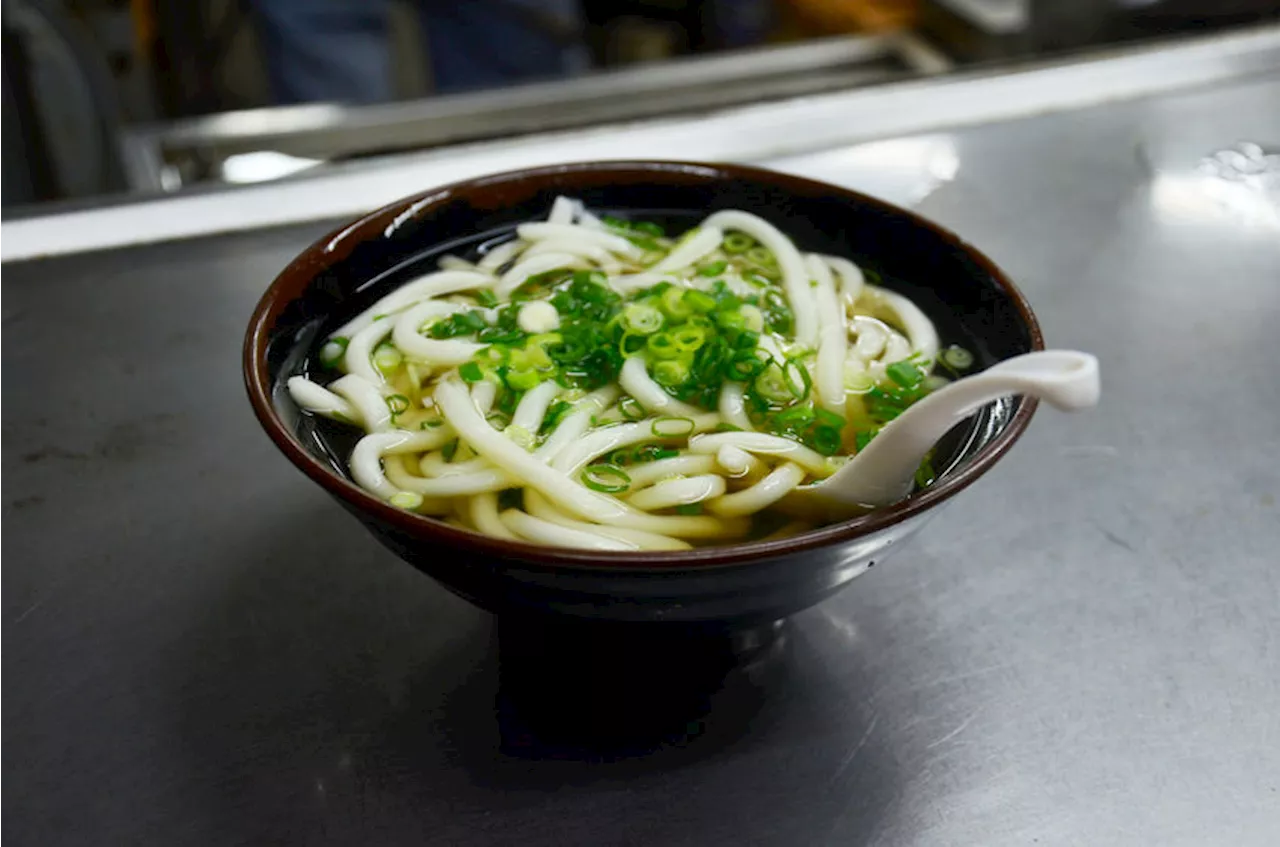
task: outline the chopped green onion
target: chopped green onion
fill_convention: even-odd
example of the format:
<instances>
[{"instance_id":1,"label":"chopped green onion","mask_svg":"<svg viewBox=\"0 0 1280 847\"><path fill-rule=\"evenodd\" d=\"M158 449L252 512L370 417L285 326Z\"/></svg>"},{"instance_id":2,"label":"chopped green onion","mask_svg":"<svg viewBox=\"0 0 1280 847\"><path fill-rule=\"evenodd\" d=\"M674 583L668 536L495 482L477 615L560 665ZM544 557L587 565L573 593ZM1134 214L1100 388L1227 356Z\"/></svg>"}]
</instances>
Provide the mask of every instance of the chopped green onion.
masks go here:
<instances>
[{"instance_id":1,"label":"chopped green onion","mask_svg":"<svg viewBox=\"0 0 1280 847\"><path fill-rule=\"evenodd\" d=\"M444 425L444 420L436 418L437 419L429 419L421 421L419 425L420 430L434 429Z\"/></svg>"},{"instance_id":2,"label":"chopped green onion","mask_svg":"<svg viewBox=\"0 0 1280 847\"><path fill-rule=\"evenodd\" d=\"M682 417L664 416L653 421L651 428L653 435L661 437L683 437L691 434L696 426L691 418Z\"/></svg>"},{"instance_id":3,"label":"chopped green onion","mask_svg":"<svg viewBox=\"0 0 1280 847\"><path fill-rule=\"evenodd\" d=\"M936 480L936 473L932 463L933 451L930 451L922 460L915 474L915 482L918 488L925 488Z\"/></svg>"},{"instance_id":4,"label":"chopped green onion","mask_svg":"<svg viewBox=\"0 0 1280 847\"><path fill-rule=\"evenodd\" d=\"M636 303L627 306L622 315L622 321L624 325L630 332L642 335L649 335L661 329L664 321L662 312L652 306Z\"/></svg>"},{"instance_id":5,"label":"chopped green onion","mask_svg":"<svg viewBox=\"0 0 1280 847\"><path fill-rule=\"evenodd\" d=\"M717 433L735 432L739 432L743 431L742 428L726 422L722 422L717 424L713 431Z\"/></svg>"},{"instance_id":6,"label":"chopped green onion","mask_svg":"<svg viewBox=\"0 0 1280 847\"><path fill-rule=\"evenodd\" d=\"M703 507L701 503L690 503L686 504L680 504L674 507L674 511L679 515L686 516L700 515L703 511Z\"/></svg>"},{"instance_id":7,"label":"chopped green onion","mask_svg":"<svg viewBox=\"0 0 1280 847\"><path fill-rule=\"evenodd\" d=\"M401 491L389 497L389 504L405 510L413 511L419 508L423 505L424 499L422 495L415 492Z\"/></svg>"},{"instance_id":8,"label":"chopped green onion","mask_svg":"<svg viewBox=\"0 0 1280 847\"><path fill-rule=\"evenodd\" d=\"M688 380L690 371L688 365L682 361L668 359L657 362L654 366L653 375L655 380L663 386L672 387L680 385Z\"/></svg>"},{"instance_id":9,"label":"chopped green onion","mask_svg":"<svg viewBox=\"0 0 1280 847\"><path fill-rule=\"evenodd\" d=\"M717 302L715 298L705 292L695 289L690 289L685 291L682 298L684 302L691 310L701 313L708 313L714 310L717 306Z\"/></svg>"},{"instance_id":10,"label":"chopped green onion","mask_svg":"<svg viewBox=\"0 0 1280 847\"><path fill-rule=\"evenodd\" d=\"M631 479L622 469L612 464L599 463L587 466L581 473L581 480L587 487L599 492L610 493L618 493L626 490L630 487Z\"/></svg>"},{"instance_id":11,"label":"chopped green onion","mask_svg":"<svg viewBox=\"0 0 1280 847\"><path fill-rule=\"evenodd\" d=\"M631 421L635 421L643 419L646 415L646 411L643 407L634 397L627 395L622 398L619 403L620 410L624 419Z\"/></svg>"},{"instance_id":12,"label":"chopped green onion","mask_svg":"<svg viewBox=\"0 0 1280 847\"><path fill-rule=\"evenodd\" d=\"M669 332L665 331L649 336L646 346L649 352L659 359L668 359L676 357L679 352L674 339Z\"/></svg>"},{"instance_id":13,"label":"chopped green onion","mask_svg":"<svg viewBox=\"0 0 1280 847\"><path fill-rule=\"evenodd\" d=\"M443 446L441 451L445 462L451 464L459 448L459 439L455 438L448 442Z\"/></svg>"},{"instance_id":14,"label":"chopped green onion","mask_svg":"<svg viewBox=\"0 0 1280 847\"><path fill-rule=\"evenodd\" d=\"M525 391L533 388L542 382L542 377L534 370L525 369L523 370L509 370L504 377L506 384L515 391Z\"/></svg>"},{"instance_id":15,"label":"chopped green onion","mask_svg":"<svg viewBox=\"0 0 1280 847\"><path fill-rule=\"evenodd\" d=\"M635 231L656 237L662 237L666 234L662 226L652 222L643 221L630 224L630 228Z\"/></svg>"},{"instance_id":16,"label":"chopped green onion","mask_svg":"<svg viewBox=\"0 0 1280 847\"><path fill-rule=\"evenodd\" d=\"M688 317L693 311L692 307L684 300L684 289L674 286L665 290L661 296L662 309L668 317L675 319Z\"/></svg>"},{"instance_id":17,"label":"chopped green onion","mask_svg":"<svg viewBox=\"0 0 1280 847\"><path fill-rule=\"evenodd\" d=\"M770 364L772 358L761 358L754 349L752 350L738 350L728 364L725 372L728 379L736 381L747 381L758 375Z\"/></svg>"},{"instance_id":18,"label":"chopped green onion","mask_svg":"<svg viewBox=\"0 0 1280 847\"><path fill-rule=\"evenodd\" d=\"M696 327L684 327L675 332L672 337L676 349L681 353L690 353L698 349L706 343L707 333L704 328Z\"/></svg>"},{"instance_id":19,"label":"chopped green onion","mask_svg":"<svg viewBox=\"0 0 1280 847\"><path fill-rule=\"evenodd\" d=\"M775 362L765 367L757 376L753 384L754 391L766 400L772 403L788 403L794 398L783 376L782 367Z\"/></svg>"},{"instance_id":20,"label":"chopped green onion","mask_svg":"<svg viewBox=\"0 0 1280 847\"><path fill-rule=\"evenodd\" d=\"M810 440L812 448L821 454L829 456L838 452L841 446L840 428L824 425L815 427Z\"/></svg>"},{"instance_id":21,"label":"chopped green onion","mask_svg":"<svg viewBox=\"0 0 1280 847\"><path fill-rule=\"evenodd\" d=\"M402 394L392 394L385 399L393 419L408 410L410 406L410 400Z\"/></svg>"},{"instance_id":22,"label":"chopped green onion","mask_svg":"<svg viewBox=\"0 0 1280 847\"><path fill-rule=\"evenodd\" d=\"M459 367L459 375L466 383L474 383L482 380L484 376L483 371L479 365L473 361L469 361Z\"/></svg>"},{"instance_id":23,"label":"chopped green onion","mask_svg":"<svg viewBox=\"0 0 1280 847\"><path fill-rule=\"evenodd\" d=\"M949 366L957 370L963 370L972 366L974 362L974 357L969 351L956 345L952 345L942 352L941 357L944 362Z\"/></svg>"},{"instance_id":24,"label":"chopped green onion","mask_svg":"<svg viewBox=\"0 0 1280 847\"><path fill-rule=\"evenodd\" d=\"M497 296L492 290L486 289L478 289L472 295L478 305L488 308L498 305L499 301Z\"/></svg>"},{"instance_id":25,"label":"chopped green onion","mask_svg":"<svg viewBox=\"0 0 1280 847\"><path fill-rule=\"evenodd\" d=\"M925 378L923 385L925 391L931 393L944 387L951 382L945 377L934 374Z\"/></svg>"},{"instance_id":26,"label":"chopped green onion","mask_svg":"<svg viewBox=\"0 0 1280 847\"><path fill-rule=\"evenodd\" d=\"M747 260L766 267L776 266L776 259L771 251L761 245L757 245L749 248L745 253L745 257Z\"/></svg>"},{"instance_id":27,"label":"chopped green onion","mask_svg":"<svg viewBox=\"0 0 1280 847\"><path fill-rule=\"evenodd\" d=\"M800 400L807 398L811 388L811 378L806 368L794 357L787 360L782 370L783 378L788 389L795 399Z\"/></svg>"},{"instance_id":28,"label":"chopped green onion","mask_svg":"<svg viewBox=\"0 0 1280 847\"><path fill-rule=\"evenodd\" d=\"M905 388L913 388L920 384L924 377L923 372L909 361L903 360L891 364L886 367L885 373L892 381Z\"/></svg>"},{"instance_id":29,"label":"chopped green onion","mask_svg":"<svg viewBox=\"0 0 1280 847\"><path fill-rule=\"evenodd\" d=\"M562 400L556 400L548 409L541 426L540 431L545 434L553 430L559 423L564 416L572 407L572 403Z\"/></svg>"},{"instance_id":30,"label":"chopped green onion","mask_svg":"<svg viewBox=\"0 0 1280 847\"><path fill-rule=\"evenodd\" d=\"M724 273L728 266L727 262L722 260L717 262L709 263L701 266L697 269L696 273L701 276L706 277L713 277Z\"/></svg>"},{"instance_id":31,"label":"chopped green onion","mask_svg":"<svg viewBox=\"0 0 1280 847\"><path fill-rule=\"evenodd\" d=\"M876 434L876 430L862 430L855 433L855 450L861 452L874 437Z\"/></svg>"},{"instance_id":32,"label":"chopped green onion","mask_svg":"<svg viewBox=\"0 0 1280 847\"><path fill-rule=\"evenodd\" d=\"M388 374L402 363L403 357L399 349L388 343L383 343L376 348L373 355L374 364L383 374Z\"/></svg>"},{"instance_id":33,"label":"chopped green onion","mask_svg":"<svg viewBox=\"0 0 1280 847\"><path fill-rule=\"evenodd\" d=\"M319 356L320 365L327 368L334 368L338 366L346 352L350 339L343 337L335 337L326 342L321 349Z\"/></svg>"},{"instance_id":34,"label":"chopped green onion","mask_svg":"<svg viewBox=\"0 0 1280 847\"><path fill-rule=\"evenodd\" d=\"M746 234L738 232L732 232L725 235L721 246L724 252L731 254L738 254L743 253L755 245L755 240Z\"/></svg>"}]
</instances>

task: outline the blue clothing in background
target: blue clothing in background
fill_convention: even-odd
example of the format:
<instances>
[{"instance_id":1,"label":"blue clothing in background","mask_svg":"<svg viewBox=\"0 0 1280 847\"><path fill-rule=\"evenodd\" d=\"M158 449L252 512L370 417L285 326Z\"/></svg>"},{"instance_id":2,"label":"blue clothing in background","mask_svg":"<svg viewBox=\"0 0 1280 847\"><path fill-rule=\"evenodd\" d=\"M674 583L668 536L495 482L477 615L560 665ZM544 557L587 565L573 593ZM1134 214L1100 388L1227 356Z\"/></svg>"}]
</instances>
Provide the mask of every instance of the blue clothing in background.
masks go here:
<instances>
[{"instance_id":1,"label":"blue clothing in background","mask_svg":"<svg viewBox=\"0 0 1280 847\"><path fill-rule=\"evenodd\" d=\"M361 105L394 99L388 31L391 0L253 0L259 18L272 92L277 103L332 101ZM555 16L571 25L577 20L576 3L566 0L405 0L420 16L436 92L447 93L561 76L573 68L579 52L573 44L537 22L539 16Z\"/></svg>"}]
</instances>

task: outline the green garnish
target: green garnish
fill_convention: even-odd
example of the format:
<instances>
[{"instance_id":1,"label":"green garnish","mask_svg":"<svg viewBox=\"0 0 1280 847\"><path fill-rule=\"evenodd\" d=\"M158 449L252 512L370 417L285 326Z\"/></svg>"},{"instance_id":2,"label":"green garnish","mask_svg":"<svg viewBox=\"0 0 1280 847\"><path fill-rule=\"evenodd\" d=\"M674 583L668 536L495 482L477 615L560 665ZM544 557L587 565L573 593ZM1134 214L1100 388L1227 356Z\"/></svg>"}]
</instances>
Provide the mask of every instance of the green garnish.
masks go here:
<instances>
[{"instance_id":1,"label":"green garnish","mask_svg":"<svg viewBox=\"0 0 1280 847\"><path fill-rule=\"evenodd\" d=\"M394 394L386 397L386 403L391 413L391 417L394 419L408 410L410 406L410 399L400 394Z\"/></svg>"},{"instance_id":2,"label":"green garnish","mask_svg":"<svg viewBox=\"0 0 1280 847\"><path fill-rule=\"evenodd\" d=\"M722 260L717 262L709 263L701 266L697 268L697 274L704 277L713 277L724 273L728 267L728 263Z\"/></svg>"},{"instance_id":3,"label":"green garnish","mask_svg":"<svg viewBox=\"0 0 1280 847\"><path fill-rule=\"evenodd\" d=\"M942 351L940 358L948 366L957 371L967 369L973 365L974 361L973 354L961 347L953 345Z\"/></svg>"},{"instance_id":4,"label":"green garnish","mask_svg":"<svg viewBox=\"0 0 1280 847\"><path fill-rule=\"evenodd\" d=\"M631 480L628 474L616 465L604 463L597 463L584 468L581 474L582 481L587 487L599 492L610 493L617 493L627 490L630 486Z\"/></svg>"},{"instance_id":5,"label":"green garnish","mask_svg":"<svg viewBox=\"0 0 1280 847\"><path fill-rule=\"evenodd\" d=\"M725 253L734 254L741 254L748 250L756 244L755 240L743 233L736 232L732 232L725 235L721 246Z\"/></svg>"},{"instance_id":6,"label":"green garnish","mask_svg":"<svg viewBox=\"0 0 1280 847\"><path fill-rule=\"evenodd\" d=\"M701 503L690 503L688 504L681 504L674 507L675 514L683 516L691 516L703 514L703 507Z\"/></svg>"},{"instance_id":7,"label":"green garnish","mask_svg":"<svg viewBox=\"0 0 1280 847\"><path fill-rule=\"evenodd\" d=\"M332 369L337 367L344 356L351 339L343 337L335 337L326 342L322 347L319 356L320 363L323 367Z\"/></svg>"},{"instance_id":8,"label":"green garnish","mask_svg":"<svg viewBox=\"0 0 1280 847\"><path fill-rule=\"evenodd\" d=\"M459 375L465 382L470 383L478 382L483 379L484 375L482 370L478 363L474 361L469 361L459 367Z\"/></svg>"},{"instance_id":9,"label":"green garnish","mask_svg":"<svg viewBox=\"0 0 1280 847\"><path fill-rule=\"evenodd\" d=\"M456 455L459 448L459 439L455 438L448 442L442 447L441 452L445 462L451 463Z\"/></svg>"}]
</instances>

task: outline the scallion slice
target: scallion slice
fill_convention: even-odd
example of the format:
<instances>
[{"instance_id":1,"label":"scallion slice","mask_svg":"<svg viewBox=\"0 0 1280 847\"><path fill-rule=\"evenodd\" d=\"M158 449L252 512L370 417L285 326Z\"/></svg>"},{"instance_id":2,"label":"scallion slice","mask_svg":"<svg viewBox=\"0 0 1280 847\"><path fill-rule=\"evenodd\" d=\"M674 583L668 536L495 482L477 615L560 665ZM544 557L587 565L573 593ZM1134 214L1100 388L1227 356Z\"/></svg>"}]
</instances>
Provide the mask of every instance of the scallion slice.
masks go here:
<instances>
[{"instance_id":1,"label":"scallion slice","mask_svg":"<svg viewBox=\"0 0 1280 847\"><path fill-rule=\"evenodd\" d=\"M631 480L628 474L616 465L604 463L600 463L586 466L581 474L581 481L590 489L605 493L618 493L627 490L630 486Z\"/></svg>"}]
</instances>

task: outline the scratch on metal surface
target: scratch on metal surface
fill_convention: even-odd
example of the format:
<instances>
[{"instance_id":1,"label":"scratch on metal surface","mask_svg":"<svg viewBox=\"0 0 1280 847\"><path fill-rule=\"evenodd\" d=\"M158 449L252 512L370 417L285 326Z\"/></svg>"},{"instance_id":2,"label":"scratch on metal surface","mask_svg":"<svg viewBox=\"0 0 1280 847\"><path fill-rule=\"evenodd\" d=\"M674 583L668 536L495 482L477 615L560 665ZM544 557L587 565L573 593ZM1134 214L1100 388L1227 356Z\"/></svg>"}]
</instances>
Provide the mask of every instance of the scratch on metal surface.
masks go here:
<instances>
[{"instance_id":1,"label":"scratch on metal surface","mask_svg":"<svg viewBox=\"0 0 1280 847\"><path fill-rule=\"evenodd\" d=\"M36 610L45 603L47 596L36 601L12 621L14 626L21 623Z\"/></svg>"},{"instance_id":2,"label":"scratch on metal surface","mask_svg":"<svg viewBox=\"0 0 1280 847\"><path fill-rule=\"evenodd\" d=\"M1092 522L1097 530L1109 541L1113 544L1132 553L1137 553L1138 551L1136 547L1122 537L1100 525L1096 522Z\"/></svg>"},{"instance_id":3,"label":"scratch on metal surface","mask_svg":"<svg viewBox=\"0 0 1280 847\"><path fill-rule=\"evenodd\" d=\"M828 781L834 782L847 770L867 743L879 720L879 712L873 714L873 715L860 739L848 752Z\"/></svg>"},{"instance_id":4,"label":"scratch on metal surface","mask_svg":"<svg viewBox=\"0 0 1280 847\"><path fill-rule=\"evenodd\" d=\"M929 750L944 744L961 734L976 718L979 712L975 712L970 715L951 731L927 745L925 749Z\"/></svg>"}]
</instances>

